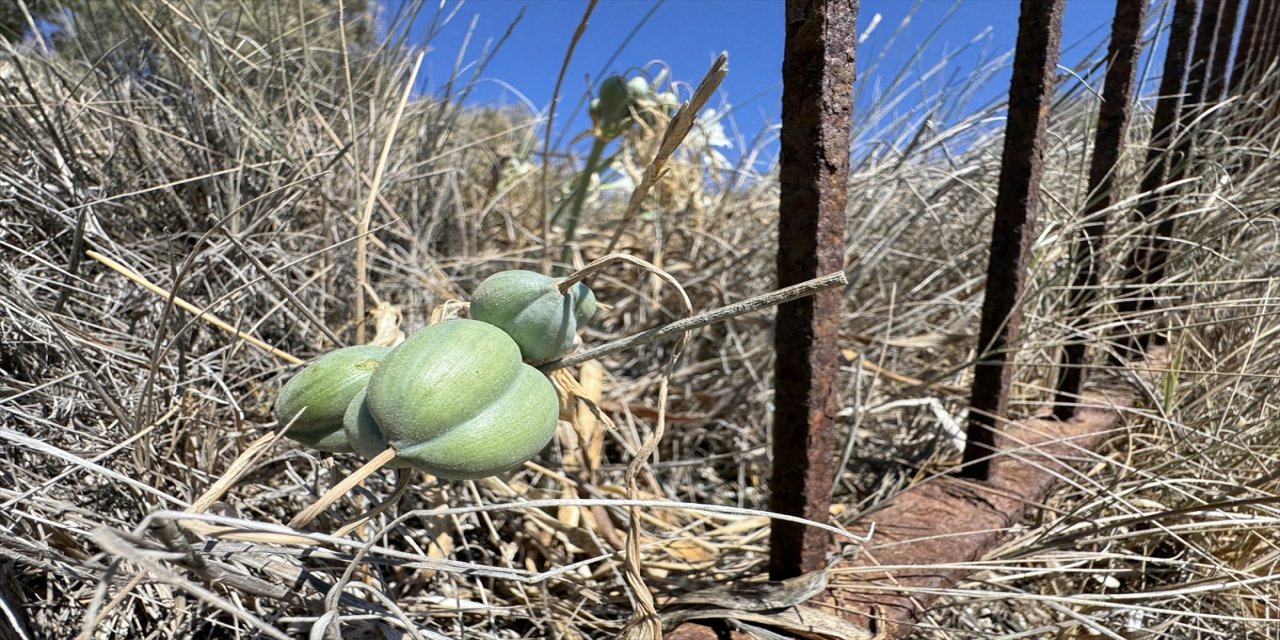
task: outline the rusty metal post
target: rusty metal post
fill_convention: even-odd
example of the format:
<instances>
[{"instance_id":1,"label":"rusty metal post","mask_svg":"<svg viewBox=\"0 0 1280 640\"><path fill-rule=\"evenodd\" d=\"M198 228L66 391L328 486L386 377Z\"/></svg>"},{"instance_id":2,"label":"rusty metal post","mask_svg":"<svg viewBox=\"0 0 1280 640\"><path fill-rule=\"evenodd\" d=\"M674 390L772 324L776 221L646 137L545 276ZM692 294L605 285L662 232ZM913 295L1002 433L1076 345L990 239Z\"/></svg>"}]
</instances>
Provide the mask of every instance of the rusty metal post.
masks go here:
<instances>
[{"instance_id":1,"label":"rusty metal post","mask_svg":"<svg viewBox=\"0 0 1280 640\"><path fill-rule=\"evenodd\" d=\"M1250 54L1252 62L1250 74L1255 81L1270 64L1269 51L1272 47L1274 35L1273 30L1273 22L1280 13L1280 8L1276 0L1256 0L1260 6L1253 47L1252 45Z\"/></svg>"},{"instance_id":2,"label":"rusty metal post","mask_svg":"<svg viewBox=\"0 0 1280 640\"><path fill-rule=\"evenodd\" d=\"M1280 54L1280 6L1276 6L1276 1L1272 0L1270 4L1272 4L1270 15L1268 19L1264 20L1265 28L1265 34L1261 55L1257 67L1257 74L1264 73L1276 63L1277 54Z\"/></svg>"},{"instance_id":3,"label":"rusty metal post","mask_svg":"<svg viewBox=\"0 0 1280 640\"><path fill-rule=\"evenodd\" d=\"M1249 0L1241 26L1240 36L1228 89L1228 94L1235 95L1243 92L1244 84L1255 72L1254 68L1258 61L1255 57L1255 51L1262 29L1260 22L1263 18L1263 6L1270 3L1266 0Z\"/></svg>"},{"instance_id":4,"label":"rusty metal post","mask_svg":"<svg viewBox=\"0 0 1280 640\"><path fill-rule=\"evenodd\" d=\"M1088 192L1090 196L1084 208L1081 237L1074 248L1072 263L1077 266L1069 309L1073 329L1079 329L1087 320L1086 312L1096 299L1103 256L1103 239L1107 223L1106 211L1115 203L1116 195L1113 182L1130 120L1137 67L1142 47L1141 38L1148 3L1129 0L1117 0L1110 39L1105 79L1089 173ZM1083 385L1088 343L1074 335L1064 348L1060 377L1055 400L1054 415L1060 419L1070 419L1075 415Z\"/></svg>"},{"instance_id":5,"label":"rusty metal post","mask_svg":"<svg viewBox=\"0 0 1280 640\"><path fill-rule=\"evenodd\" d=\"M782 125L780 137L780 205L779 242L776 264L780 288L844 268L844 241L856 32L857 0L787 0L783 66ZM778 306L776 319L775 408L772 449L771 510L823 522L829 517L831 487L834 479L833 424L838 409L834 387L839 365L838 341L842 295L838 289ZM815 528L774 520L771 529L770 575L777 581L826 567L830 536Z\"/></svg>"},{"instance_id":6,"label":"rusty metal post","mask_svg":"<svg viewBox=\"0 0 1280 640\"><path fill-rule=\"evenodd\" d=\"M1202 103L1206 96L1210 95L1209 91L1212 78L1209 73L1214 63L1217 41L1217 30L1226 0L1203 0L1201 13L1196 32L1193 65L1188 74L1187 89L1190 93L1194 88L1197 94L1197 99L1193 101L1184 100L1183 107L1184 116L1189 105L1195 105L1197 109Z\"/></svg>"},{"instance_id":7,"label":"rusty metal post","mask_svg":"<svg viewBox=\"0 0 1280 640\"><path fill-rule=\"evenodd\" d=\"M980 329L975 376L971 391L970 415L961 476L985 481L989 476L996 426L1005 418L1013 375L1010 359L1017 346L1022 319L1021 300L1025 282L1025 271L1039 205L1039 185L1043 167L1043 151L1060 45L1062 18L1065 0L1022 0L1012 75L1000 177L990 246L991 250Z\"/></svg>"},{"instance_id":8,"label":"rusty metal post","mask_svg":"<svg viewBox=\"0 0 1280 640\"><path fill-rule=\"evenodd\" d=\"M1256 117L1249 122L1246 131L1248 136L1256 136L1266 130L1271 122L1280 116L1280 105L1271 97L1277 86L1277 67L1280 63L1280 0L1267 0L1271 8L1269 17L1263 21L1265 34L1261 39L1260 46L1255 48L1258 52L1256 68L1252 73L1253 80L1258 90L1258 98L1255 108ZM1260 158L1254 157L1248 166L1252 168Z\"/></svg>"},{"instance_id":9,"label":"rusty metal post","mask_svg":"<svg viewBox=\"0 0 1280 640\"><path fill-rule=\"evenodd\" d=\"M1178 118L1179 129L1171 155L1168 177L1168 183L1179 182L1186 177L1193 162L1195 134L1189 127L1202 107L1207 76L1216 43L1212 30L1205 27L1216 23L1222 0L1206 0L1199 20L1193 53ZM1120 301L1117 307L1122 318L1131 319L1137 314L1149 313L1156 308L1155 285L1163 279L1173 234L1176 228L1176 205L1170 207L1159 218L1153 229L1143 234L1138 245L1130 254ZM1131 332L1118 340L1121 350L1145 350L1151 342L1151 333L1136 336ZM1149 227L1158 207L1158 200L1145 209L1139 204L1140 220ZM1165 195L1176 199L1176 192Z\"/></svg>"},{"instance_id":10,"label":"rusty metal post","mask_svg":"<svg viewBox=\"0 0 1280 640\"><path fill-rule=\"evenodd\" d=\"M1269 46L1270 28L1272 20L1277 9L1277 0L1252 0L1252 3L1258 5L1258 15L1253 27L1254 31L1252 40L1249 50L1249 65L1241 79L1240 92L1246 91L1244 84L1246 78L1250 81L1255 81L1260 77L1268 62L1265 58L1266 50Z\"/></svg>"},{"instance_id":11,"label":"rusty metal post","mask_svg":"<svg viewBox=\"0 0 1280 640\"><path fill-rule=\"evenodd\" d=\"M1236 27L1241 0L1224 0L1221 6L1221 13L1217 22L1216 38L1212 68L1208 76L1205 94L1207 102L1216 102L1220 100L1227 83L1232 44L1235 38Z\"/></svg>"}]
</instances>

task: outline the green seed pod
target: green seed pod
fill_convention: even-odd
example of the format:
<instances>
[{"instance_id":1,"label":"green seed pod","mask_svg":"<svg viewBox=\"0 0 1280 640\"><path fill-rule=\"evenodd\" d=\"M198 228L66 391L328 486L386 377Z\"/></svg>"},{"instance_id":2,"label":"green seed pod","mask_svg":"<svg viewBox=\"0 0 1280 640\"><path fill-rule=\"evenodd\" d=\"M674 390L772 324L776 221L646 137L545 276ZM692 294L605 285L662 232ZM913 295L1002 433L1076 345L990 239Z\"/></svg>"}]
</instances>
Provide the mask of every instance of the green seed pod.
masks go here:
<instances>
[{"instance_id":1,"label":"green seed pod","mask_svg":"<svg viewBox=\"0 0 1280 640\"><path fill-rule=\"evenodd\" d=\"M343 431L350 447L355 453L368 458L374 458L389 446L384 435L369 411L367 401L367 387L360 391L350 403L344 417ZM405 468L411 466L407 461L397 457L385 466L395 468Z\"/></svg>"},{"instance_id":2,"label":"green seed pod","mask_svg":"<svg viewBox=\"0 0 1280 640\"><path fill-rule=\"evenodd\" d=\"M590 112L596 127L605 138L614 138L622 134L630 123L631 95L627 80L622 76L616 75L605 78L601 83L599 89L599 97L592 101Z\"/></svg>"},{"instance_id":3,"label":"green seed pod","mask_svg":"<svg viewBox=\"0 0 1280 640\"><path fill-rule=\"evenodd\" d=\"M473 318L499 327L514 339L526 361L538 363L559 357L574 347L578 330L589 322L596 310L596 300L590 289L582 282L571 287L568 294L561 294L557 287L557 280L549 276L522 270L511 270L497 273L484 280L477 288L471 300L470 314Z\"/></svg>"},{"instance_id":4,"label":"green seed pod","mask_svg":"<svg viewBox=\"0 0 1280 640\"><path fill-rule=\"evenodd\" d=\"M492 325L472 320L459 319L436 323L417 332L389 354L369 381L363 409L356 407L344 430L360 452L374 456L388 445L397 451L396 461L446 479L476 479L498 474L534 457L553 437L560 408L554 388L544 375L521 361L519 348L511 338Z\"/></svg>"},{"instance_id":5,"label":"green seed pod","mask_svg":"<svg viewBox=\"0 0 1280 640\"><path fill-rule=\"evenodd\" d=\"M321 451L337 453L351 451L343 431L343 421L346 410L351 401L366 385L381 361L392 349L369 344L338 349L320 357L296 375L281 389L274 407L275 415L281 424L291 424L286 434L290 438Z\"/></svg>"}]
</instances>

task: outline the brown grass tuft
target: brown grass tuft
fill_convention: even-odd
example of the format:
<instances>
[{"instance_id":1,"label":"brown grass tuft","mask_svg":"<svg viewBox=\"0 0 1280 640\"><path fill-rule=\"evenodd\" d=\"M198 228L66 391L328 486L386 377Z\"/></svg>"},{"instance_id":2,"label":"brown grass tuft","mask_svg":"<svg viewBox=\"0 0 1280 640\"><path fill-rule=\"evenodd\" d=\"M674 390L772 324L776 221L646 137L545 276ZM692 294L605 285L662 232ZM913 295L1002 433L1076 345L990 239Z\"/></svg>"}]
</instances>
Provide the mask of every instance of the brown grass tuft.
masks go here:
<instances>
[{"instance_id":1,"label":"brown grass tuft","mask_svg":"<svg viewBox=\"0 0 1280 640\"><path fill-rule=\"evenodd\" d=\"M345 61L334 14L299 17L264 8L236 23L175 8L160 19L131 16L118 49L81 34L59 41L50 56L27 44L0 52L0 564L5 593L36 633L54 637L169 637L306 636L317 623L357 633L442 637L610 637L633 610L619 560L628 525L622 486L626 464L654 430L665 344L616 355L571 382L601 410L582 404L545 456L502 478L456 484L414 477L403 503L347 537L327 535L394 491L392 474L378 474L316 521L305 540L284 537L283 524L361 463L350 456L323 457L283 440L268 448L198 521L242 529L240 539L209 539L170 526L259 438L277 428L267 408L293 365L212 324L211 317L303 361L355 339L354 300L360 295L411 331L496 269L538 268L542 260L539 162L551 162L552 202L565 196L574 168L567 149L542 151L536 114L462 106L490 50L442 96L410 99L399 119L371 210L366 292L357 286L356 229L414 59L397 34L379 41L364 14L351 15ZM1268 637L1280 617L1277 580L1280 352L1271 347L1280 332L1277 125L1256 115L1272 103L1280 77L1272 74L1200 130L1201 162L1178 198L1179 229L1164 309L1151 318L1116 318L1114 286L1106 284L1091 325L1070 336L1065 316L1070 248L1080 224L1094 94L1069 90L1054 116L1015 412L1033 413L1049 398L1058 348L1068 339L1096 343L1121 320L1168 337L1175 367L1128 417L1131 427L1073 476L926 619L919 638L1116 637ZM882 88L860 129L851 189L841 426L845 465L837 486L837 524L959 457L949 425L963 423L964 389L973 352L999 146L989 121L1000 109L959 110L974 84L942 88L930 113L893 103L914 88L906 76ZM769 316L762 312L697 331L671 377L670 428L637 480L645 507L639 511L644 577L659 603L702 586L761 573L766 546L765 487L772 365ZM619 245L676 276L699 312L773 289L774 174L742 167L711 177L696 153L681 153ZM674 319L680 307L669 291L623 267L592 282L605 308L586 336L596 344ZM578 237L585 262L604 252L626 200L599 193ZM1129 218L1135 192L1128 188L1108 239L1115 264L1146 224ZM629 138L621 165L634 176L657 143L659 125ZM158 296L87 256L91 249L172 293ZM1139 122L1121 183L1135 185L1146 132ZM1135 384L1112 376L1100 354L1092 376L1098 384Z\"/></svg>"}]
</instances>

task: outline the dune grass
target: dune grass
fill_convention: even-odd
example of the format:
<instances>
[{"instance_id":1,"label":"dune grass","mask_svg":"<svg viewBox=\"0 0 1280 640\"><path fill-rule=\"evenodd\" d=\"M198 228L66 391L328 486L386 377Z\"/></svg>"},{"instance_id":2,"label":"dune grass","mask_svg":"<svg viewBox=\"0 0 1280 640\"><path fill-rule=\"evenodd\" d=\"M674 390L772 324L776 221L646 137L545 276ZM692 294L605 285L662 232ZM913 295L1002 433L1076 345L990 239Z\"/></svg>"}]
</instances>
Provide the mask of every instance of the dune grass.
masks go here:
<instances>
[{"instance_id":1,"label":"dune grass","mask_svg":"<svg viewBox=\"0 0 1280 640\"><path fill-rule=\"evenodd\" d=\"M131 15L117 43L69 33L48 56L32 41L0 51L0 583L36 637L318 637L317 624L353 637L612 637L635 607L620 558L629 521L622 502L625 468L655 429L659 383L671 345L650 344L577 369L569 383L601 411L579 406L544 456L505 477L456 484L415 476L402 503L349 536L328 535L394 491L393 474L378 474L319 518L303 538L282 526L361 463L350 456L320 456L270 434L270 401L299 361L380 333L379 321L409 333L497 269L541 267L560 256L561 228L543 235L543 197L554 205L572 194L577 148L541 149L543 113L466 106L467 90L493 49L465 51L447 93L402 101L417 59L396 27L383 37L368 15L247 10L235 18L176 9L159 18ZM1053 117L1014 412L1028 416L1051 399L1057 351L1069 339L1094 343L1093 385L1142 385L1122 431L1069 478L923 620L915 638L1130 637L1271 638L1278 624L1280 389L1280 221L1279 128L1268 117L1280 77L1273 71L1202 121L1195 170L1159 214L1179 216L1162 309L1149 317L1119 318L1114 311L1125 249L1158 222L1131 219L1150 111L1138 108L1108 237L1110 264L1088 325L1072 328L1066 315L1096 97L1097 68L1081 63L1079 78L1066 76ZM1001 57L918 107L897 102L916 87L912 75L873 70L883 78L851 177L840 430L843 461L833 521L845 523L886 496L959 460L955 426L963 424L999 161L999 104L966 113L961 107ZM640 511L643 578L657 600L764 571L772 363L770 314L756 312L695 332L671 376L667 432L638 478L639 499L672 503ZM702 149L683 148L625 227L626 193L596 192L586 202L572 257L580 265L602 255L611 243L666 270L682 283L699 312L772 290L777 200L773 169L756 170L757 146L733 170L716 169ZM619 266L592 282L605 307L586 335L594 345L677 318L679 300L654 278ZM1118 325L1166 337L1175 363L1157 387L1123 377L1105 358L1107 334ZM195 521L242 529L242 538L203 539L172 526L220 478L234 479ZM628 133L615 171L638 183L666 122ZM121 274L123 269L154 283L159 295Z\"/></svg>"}]
</instances>

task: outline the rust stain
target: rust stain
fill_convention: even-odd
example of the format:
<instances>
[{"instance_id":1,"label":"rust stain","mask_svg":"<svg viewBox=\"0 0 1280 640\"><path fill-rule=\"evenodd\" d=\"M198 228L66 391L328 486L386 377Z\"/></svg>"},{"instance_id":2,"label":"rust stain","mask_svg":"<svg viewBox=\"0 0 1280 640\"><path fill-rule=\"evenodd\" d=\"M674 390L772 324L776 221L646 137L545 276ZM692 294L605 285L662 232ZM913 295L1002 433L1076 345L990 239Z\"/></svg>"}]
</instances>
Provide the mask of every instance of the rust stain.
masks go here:
<instances>
[{"instance_id":1,"label":"rust stain","mask_svg":"<svg viewBox=\"0 0 1280 640\"><path fill-rule=\"evenodd\" d=\"M1269 18L1266 22L1267 36L1264 40L1265 46L1259 62L1258 70L1263 71L1276 62L1277 55L1280 54L1280 6L1276 6L1273 1L1271 9L1271 14Z\"/></svg>"},{"instance_id":2,"label":"rust stain","mask_svg":"<svg viewBox=\"0 0 1280 640\"><path fill-rule=\"evenodd\" d=\"M1087 393L1077 414L1067 422L1048 417L1008 423L994 440L1000 452L993 457L990 479L986 483L941 475L924 480L875 507L847 526L855 535L866 535L875 527L870 543L851 559L830 569L828 590L807 604L819 604L879 640L890 640L912 633L919 615L935 601L938 595L925 592L949 588L971 573L962 564L977 561L1006 539L1009 528L1020 522L1028 510L1042 506L1058 478L1079 475L1075 468L1095 459L1089 452L1126 428L1123 411L1133 405L1133 393ZM1154 347L1146 360L1129 365L1134 372L1153 384L1169 366L1166 349ZM685 623L665 637L677 640L708 640L724 637L705 627Z\"/></svg>"},{"instance_id":3,"label":"rust stain","mask_svg":"<svg viewBox=\"0 0 1280 640\"><path fill-rule=\"evenodd\" d=\"M1214 51L1211 68L1207 78L1205 94L1206 100L1215 102L1221 99L1223 91L1227 88L1228 68L1231 56L1231 49L1235 34L1241 0L1223 0L1220 7L1220 12L1216 27Z\"/></svg>"},{"instance_id":4,"label":"rust stain","mask_svg":"<svg viewBox=\"0 0 1280 640\"><path fill-rule=\"evenodd\" d=\"M1082 237L1073 250L1072 262L1078 270L1075 275L1070 304L1071 328L1078 331L1088 322L1086 313L1097 299L1099 276L1104 267L1104 239L1107 223L1106 212L1115 202L1114 174L1123 150L1126 133L1130 121L1136 72L1142 48L1141 37L1146 15L1147 2L1120 2L1116 3L1108 54L1108 62L1089 174L1089 198L1083 212ZM1083 387L1088 344L1084 336L1071 335L1063 351L1061 371L1055 400L1054 415L1062 420L1073 416Z\"/></svg>"},{"instance_id":5,"label":"rust stain","mask_svg":"<svg viewBox=\"0 0 1280 640\"><path fill-rule=\"evenodd\" d=\"M786 40L783 64L782 128L780 136L780 215L777 260L778 287L784 287L844 268L845 188L848 173L857 0L788 0L786 7ZM778 306L776 319L775 403L771 507L773 511L823 521L828 517L833 476L833 422L838 409L832 385L839 371L838 339L842 294L838 288ZM825 566L830 536L815 528L775 520L771 535L770 575L777 581Z\"/></svg>"},{"instance_id":6,"label":"rust stain","mask_svg":"<svg viewBox=\"0 0 1280 640\"><path fill-rule=\"evenodd\" d=\"M1277 25L1280 20L1280 7L1272 0L1259 0L1262 4L1259 15L1258 31L1255 37L1256 43L1253 48L1251 54L1255 65L1250 72L1254 80L1259 79L1262 73L1274 62L1277 49Z\"/></svg>"},{"instance_id":7,"label":"rust stain","mask_svg":"<svg viewBox=\"0 0 1280 640\"><path fill-rule=\"evenodd\" d=\"M1255 55L1255 48L1259 41L1263 17L1262 12L1266 0L1248 0L1244 18L1242 22L1236 56L1228 89L1229 94L1238 94L1243 91L1245 83L1250 80L1257 62Z\"/></svg>"},{"instance_id":8,"label":"rust stain","mask_svg":"<svg viewBox=\"0 0 1280 640\"><path fill-rule=\"evenodd\" d=\"M971 391L970 421L961 474L971 479L987 479L995 431L1006 414L1013 372L1010 362L1018 342L1022 319L1021 300L1025 283L1026 266L1035 225L1048 114L1059 51L1064 0L1022 0L1011 83L1001 171L990 245L990 256L978 344L978 359Z\"/></svg>"},{"instance_id":9,"label":"rust stain","mask_svg":"<svg viewBox=\"0 0 1280 640\"><path fill-rule=\"evenodd\" d=\"M1168 207L1156 221L1158 206L1166 198L1178 198L1180 190L1165 190L1161 198L1145 197L1138 207L1139 218L1150 231L1143 236L1128 258L1121 298L1116 308L1122 318L1134 318L1150 314L1156 307L1156 285L1163 279L1175 226L1177 206ZM1199 28L1196 34L1194 51L1187 73L1186 85L1181 92L1184 96L1177 117L1178 134L1169 138L1173 145L1172 152L1164 151L1163 163L1168 166L1167 183L1182 181L1187 175L1194 156L1194 136L1187 130L1202 106L1206 77L1216 43L1211 29ZM1132 355L1146 349L1151 344L1150 333L1129 331L1117 340L1121 351ZM1179 25L1179 17L1188 18L1183 5L1190 5L1190 22L1194 22L1194 1L1179 0L1175 8L1173 29L1165 69L1166 74L1172 69L1169 59L1174 57L1174 36L1180 36L1179 26L1190 29L1188 25ZM1199 21L1201 27L1216 24L1221 0L1206 0ZM1142 191L1150 192L1164 185L1165 180L1153 183L1151 190L1144 179ZM1153 136L1152 150L1167 149L1167 145L1155 145ZM1161 96L1169 96L1164 91L1164 79L1162 79Z\"/></svg>"},{"instance_id":10,"label":"rust stain","mask_svg":"<svg viewBox=\"0 0 1280 640\"><path fill-rule=\"evenodd\" d=\"M1120 411L1133 401L1128 395L1085 395L1084 405L1071 420L1063 421L1052 418L1034 419L1011 423L1000 432L995 444L1001 452L995 456L987 483L939 475L909 488L866 515L850 529L857 534L865 534L873 522L875 527L871 543L849 564L833 568L826 602L851 622L883 634L876 638L896 638L911 632L918 615L937 598L920 590L948 589L971 572L961 565L978 560L1005 539L1008 529L1019 522L1027 509L1041 504L1058 478L1076 473L1069 468L1121 427Z\"/></svg>"}]
</instances>

